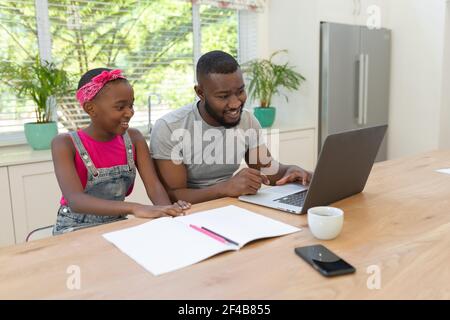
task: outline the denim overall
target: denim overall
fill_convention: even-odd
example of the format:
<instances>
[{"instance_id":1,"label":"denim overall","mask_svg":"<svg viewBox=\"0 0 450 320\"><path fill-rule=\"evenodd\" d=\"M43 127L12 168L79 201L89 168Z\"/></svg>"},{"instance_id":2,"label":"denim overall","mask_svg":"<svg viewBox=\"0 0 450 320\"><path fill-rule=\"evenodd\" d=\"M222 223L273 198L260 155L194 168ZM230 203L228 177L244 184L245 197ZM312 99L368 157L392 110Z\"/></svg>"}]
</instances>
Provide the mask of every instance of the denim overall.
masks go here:
<instances>
[{"instance_id":1,"label":"denim overall","mask_svg":"<svg viewBox=\"0 0 450 320\"><path fill-rule=\"evenodd\" d=\"M107 200L124 201L127 192L135 179L136 173L136 169L134 161L132 144L127 131L123 136L127 157L127 165L120 165L108 168L96 168L94 165L77 132L71 132L70 134L76 148L88 172L87 183L83 192L97 198ZM106 216L73 212L69 206L63 205L58 210L57 220L53 230L53 235L60 234L98 225L126 219L126 215L114 216Z\"/></svg>"}]
</instances>

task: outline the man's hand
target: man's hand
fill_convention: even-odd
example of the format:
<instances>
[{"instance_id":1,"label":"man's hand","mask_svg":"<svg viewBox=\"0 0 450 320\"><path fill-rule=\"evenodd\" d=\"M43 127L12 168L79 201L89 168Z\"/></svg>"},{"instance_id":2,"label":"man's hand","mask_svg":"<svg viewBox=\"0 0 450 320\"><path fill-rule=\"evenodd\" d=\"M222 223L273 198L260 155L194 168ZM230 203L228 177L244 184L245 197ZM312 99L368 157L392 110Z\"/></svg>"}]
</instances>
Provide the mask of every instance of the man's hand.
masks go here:
<instances>
[{"instance_id":1,"label":"man's hand","mask_svg":"<svg viewBox=\"0 0 450 320\"><path fill-rule=\"evenodd\" d=\"M262 184L269 184L270 182L266 176L261 174L259 170L248 168L244 168L231 178L225 183L225 191L228 196L233 197L237 197L241 195L256 194L260 188Z\"/></svg>"},{"instance_id":2,"label":"man's hand","mask_svg":"<svg viewBox=\"0 0 450 320\"><path fill-rule=\"evenodd\" d=\"M295 182L299 182L303 185L306 185L310 183L312 177L311 173L297 166L290 166L286 171L283 177L277 181L276 180L276 185L283 185L287 183Z\"/></svg>"}]
</instances>

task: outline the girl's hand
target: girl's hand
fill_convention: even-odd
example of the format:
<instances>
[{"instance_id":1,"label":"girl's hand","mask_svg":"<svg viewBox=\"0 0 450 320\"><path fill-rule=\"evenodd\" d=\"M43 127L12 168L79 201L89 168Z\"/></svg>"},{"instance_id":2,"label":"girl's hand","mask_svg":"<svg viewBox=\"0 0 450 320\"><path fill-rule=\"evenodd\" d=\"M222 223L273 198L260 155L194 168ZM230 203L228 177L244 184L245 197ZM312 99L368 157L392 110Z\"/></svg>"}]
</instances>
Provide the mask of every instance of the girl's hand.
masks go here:
<instances>
[{"instance_id":1,"label":"girl's hand","mask_svg":"<svg viewBox=\"0 0 450 320\"><path fill-rule=\"evenodd\" d=\"M162 206L140 205L136 206L133 211L133 215L138 218L149 218L170 217L174 217L184 215L184 210L177 204L172 205Z\"/></svg>"},{"instance_id":2,"label":"girl's hand","mask_svg":"<svg viewBox=\"0 0 450 320\"><path fill-rule=\"evenodd\" d=\"M183 200L178 200L178 201L174 203L174 205L178 205L181 209L186 210L190 209L191 207L191 203L187 202Z\"/></svg>"}]
</instances>

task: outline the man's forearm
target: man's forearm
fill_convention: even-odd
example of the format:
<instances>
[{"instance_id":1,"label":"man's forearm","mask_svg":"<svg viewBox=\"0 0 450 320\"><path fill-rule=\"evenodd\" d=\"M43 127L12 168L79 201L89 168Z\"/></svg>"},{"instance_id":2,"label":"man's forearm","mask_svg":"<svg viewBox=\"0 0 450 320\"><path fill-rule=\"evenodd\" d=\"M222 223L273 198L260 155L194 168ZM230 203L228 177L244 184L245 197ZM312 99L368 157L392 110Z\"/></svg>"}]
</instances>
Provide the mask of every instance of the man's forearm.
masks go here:
<instances>
[{"instance_id":1,"label":"man's forearm","mask_svg":"<svg viewBox=\"0 0 450 320\"><path fill-rule=\"evenodd\" d=\"M172 201L183 200L189 202L193 204L212 200L228 196L226 192L225 183L226 182L222 182L209 187L203 188L201 189L183 188L172 190L169 191L169 194L172 200Z\"/></svg>"}]
</instances>

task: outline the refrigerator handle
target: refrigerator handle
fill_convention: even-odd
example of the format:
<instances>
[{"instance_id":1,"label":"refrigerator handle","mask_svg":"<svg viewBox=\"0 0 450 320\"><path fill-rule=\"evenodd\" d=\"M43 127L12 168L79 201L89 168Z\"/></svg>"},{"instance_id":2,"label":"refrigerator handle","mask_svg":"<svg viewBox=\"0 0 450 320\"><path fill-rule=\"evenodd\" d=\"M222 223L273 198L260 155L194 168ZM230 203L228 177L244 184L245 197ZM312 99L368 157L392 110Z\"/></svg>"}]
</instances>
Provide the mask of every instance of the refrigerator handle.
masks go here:
<instances>
[{"instance_id":1,"label":"refrigerator handle","mask_svg":"<svg viewBox=\"0 0 450 320\"><path fill-rule=\"evenodd\" d=\"M363 119L364 113L364 79L365 65L364 60L365 62L365 55L360 53L359 58L359 75L358 96L358 108L357 121L358 125L363 125L364 117Z\"/></svg>"},{"instance_id":2,"label":"refrigerator handle","mask_svg":"<svg viewBox=\"0 0 450 320\"><path fill-rule=\"evenodd\" d=\"M369 55L367 54L365 55L364 68L364 97L363 106L364 104L363 123L365 125L367 125L368 102L368 87L369 67Z\"/></svg>"}]
</instances>

